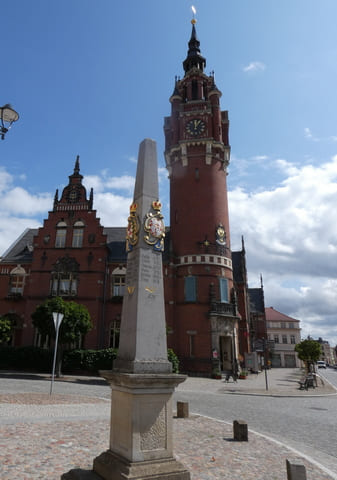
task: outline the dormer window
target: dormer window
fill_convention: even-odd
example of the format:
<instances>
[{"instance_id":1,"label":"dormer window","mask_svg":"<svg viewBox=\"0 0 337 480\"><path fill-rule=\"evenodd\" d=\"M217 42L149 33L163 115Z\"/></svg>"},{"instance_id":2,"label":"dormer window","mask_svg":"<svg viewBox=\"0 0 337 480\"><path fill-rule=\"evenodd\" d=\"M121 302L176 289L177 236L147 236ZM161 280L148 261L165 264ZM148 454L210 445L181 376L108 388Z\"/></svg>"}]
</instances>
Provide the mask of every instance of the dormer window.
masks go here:
<instances>
[{"instance_id":1,"label":"dormer window","mask_svg":"<svg viewBox=\"0 0 337 480\"><path fill-rule=\"evenodd\" d=\"M83 222L84 221L79 220L74 223L73 228L72 247L77 248L78 248L82 247L83 241L84 228L85 226Z\"/></svg>"},{"instance_id":2,"label":"dormer window","mask_svg":"<svg viewBox=\"0 0 337 480\"><path fill-rule=\"evenodd\" d=\"M25 269L19 265L10 271L10 278L9 295L23 295L26 273Z\"/></svg>"},{"instance_id":3,"label":"dormer window","mask_svg":"<svg viewBox=\"0 0 337 480\"><path fill-rule=\"evenodd\" d=\"M57 227L56 225L57 230L56 231L55 248L64 248L66 244L66 240L67 226L66 222L62 220L63 221L58 222Z\"/></svg>"},{"instance_id":4,"label":"dormer window","mask_svg":"<svg viewBox=\"0 0 337 480\"><path fill-rule=\"evenodd\" d=\"M125 290L125 281L126 271L125 267L118 267L113 270L111 278L112 282L111 283L111 296L114 297L120 297L124 296Z\"/></svg>"}]
</instances>

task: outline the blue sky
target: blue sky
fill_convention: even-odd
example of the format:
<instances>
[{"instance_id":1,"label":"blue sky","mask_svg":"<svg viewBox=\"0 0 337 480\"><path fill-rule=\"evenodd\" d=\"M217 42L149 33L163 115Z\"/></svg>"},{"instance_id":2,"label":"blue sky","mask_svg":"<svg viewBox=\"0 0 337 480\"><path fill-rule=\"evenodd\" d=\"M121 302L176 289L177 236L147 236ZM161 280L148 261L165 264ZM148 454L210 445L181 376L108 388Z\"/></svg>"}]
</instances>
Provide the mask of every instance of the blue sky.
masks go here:
<instances>
[{"instance_id":1,"label":"blue sky","mask_svg":"<svg viewBox=\"0 0 337 480\"><path fill-rule=\"evenodd\" d=\"M337 225L335 221L337 198L337 94L337 35L336 31L337 5L336 0L285 0L281 2L241 0L172 0L165 2L158 0L100 0L96 2L85 0L13 0L1 4L2 43L1 60L1 104L11 103L21 116L0 145L0 249L3 253L25 228L39 226L51 208L55 190L63 188L72 172L76 155L80 155L81 170L87 187L94 186L94 205L105 226L125 225L133 189L138 145L147 136L157 141L161 196L168 224L168 183L164 165L163 117L170 114L169 97L173 91L175 75L183 75L182 62L186 56L191 29L191 4L196 5L197 29L202 53L207 59L206 74L214 69L217 86L222 91L221 108L229 111L232 154L228 178L232 249L240 249L242 234L245 239L250 287L259 285L260 272L264 280L266 304L302 321L302 335L321 336L337 344Z\"/></svg>"}]
</instances>

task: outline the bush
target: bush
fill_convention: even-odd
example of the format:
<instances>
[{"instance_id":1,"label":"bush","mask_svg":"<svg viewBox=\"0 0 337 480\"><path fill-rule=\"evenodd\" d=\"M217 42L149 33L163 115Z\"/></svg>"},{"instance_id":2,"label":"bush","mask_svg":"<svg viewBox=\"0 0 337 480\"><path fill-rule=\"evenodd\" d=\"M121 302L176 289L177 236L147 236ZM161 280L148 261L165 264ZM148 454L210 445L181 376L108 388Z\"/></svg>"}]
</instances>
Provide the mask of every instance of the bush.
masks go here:
<instances>
[{"instance_id":1,"label":"bush","mask_svg":"<svg viewBox=\"0 0 337 480\"><path fill-rule=\"evenodd\" d=\"M64 352L62 366L62 371L67 372L86 371L92 373L96 373L100 370L108 370L112 369L113 361L116 357L117 353L116 349L108 348L110 349L96 350L73 350Z\"/></svg>"},{"instance_id":2,"label":"bush","mask_svg":"<svg viewBox=\"0 0 337 480\"><path fill-rule=\"evenodd\" d=\"M26 371L28 370L49 373L52 371L53 359L54 351L33 346L19 347L12 347L4 346L0 348L0 368L5 369L12 369ZM66 373L74 373L85 372L96 373L100 370L108 370L112 369L114 359L117 357L117 349L108 348L100 350L78 350L65 351L63 355L62 366L62 371ZM168 349L168 359L172 364L172 373L179 373L179 362L178 358L172 349Z\"/></svg>"},{"instance_id":3,"label":"bush","mask_svg":"<svg viewBox=\"0 0 337 480\"><path fill-rule=\"evenodd\" d=\"M179 361L177 356L172 349L168 349L168 359L172 364L172 373L179 373Z\"/></svg>"},{"instance_id":4,"label":"bush","mask_svg":"<svg viewBox=\"0 0 337 480\"><path fill-rule=\"evenodd\" d=\"M52 370L53 352L49 350L38 347L30 346L23 347L0 347L0 362L1 368L13 369L25 371L30 370L41 372L49 372Z\"/></svg>"}]
</instances>

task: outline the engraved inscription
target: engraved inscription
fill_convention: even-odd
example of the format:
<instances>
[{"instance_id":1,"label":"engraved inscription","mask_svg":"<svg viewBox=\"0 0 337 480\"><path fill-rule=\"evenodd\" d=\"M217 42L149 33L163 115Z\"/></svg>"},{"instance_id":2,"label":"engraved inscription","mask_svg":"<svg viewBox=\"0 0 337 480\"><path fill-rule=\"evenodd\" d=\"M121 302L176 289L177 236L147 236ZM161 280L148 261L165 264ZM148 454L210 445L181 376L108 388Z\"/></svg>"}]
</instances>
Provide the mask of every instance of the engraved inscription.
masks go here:
<instances>
[{"instance_id":1,"label":"engraved inscription","mask_svg":"<svg viewBox=\"0 0 337 480\"><path fill-rule=\"evenodd\" d=\"M141 277L140 275L141 280L148 284L151 283L152 277L152 265L151 258L150 254L144 254L141 259L140 269Z\"/></svg>"},{"instance_id":2,"label":"engraved inscription","mask_svg":"<svg viewBox=\"0 0 337 480\"><path fill-rule=\"evenodd\" d=\"M137 283L137 259L135 255L131 258L130 254L128 260L127 264L126 283L129 286L135 286Z\"/></svg>"}]
</instances>

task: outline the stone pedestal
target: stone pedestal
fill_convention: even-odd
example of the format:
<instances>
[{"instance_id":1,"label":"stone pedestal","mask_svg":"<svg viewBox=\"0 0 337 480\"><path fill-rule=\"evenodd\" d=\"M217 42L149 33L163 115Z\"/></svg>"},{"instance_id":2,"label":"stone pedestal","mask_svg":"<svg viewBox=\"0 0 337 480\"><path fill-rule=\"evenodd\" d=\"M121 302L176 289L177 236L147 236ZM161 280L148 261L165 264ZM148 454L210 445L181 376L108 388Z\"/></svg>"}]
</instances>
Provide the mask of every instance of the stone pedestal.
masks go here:
<instances>
[{"instance_id":1,"label":"stone pedestal","mask_svg":"<svg viewBox=\"0 0 337 480\"><path fill-rule=\"evenodd\" d=\"M160 211L161 205L158 199L158 171L155 141L146 139L140 144L134 198L130 210L126 235L127 259L126 287L123 303L119 351L113 370L100 373L108 381L112 389L111 408L110 448L94 460L93 471L73 470L63 475L62 480L172 480L190 480L190 474L173 456L172 428L173 418L172 398L175 387L185 380L186 376L171 374L172 368L167 356L164 295L163 291L162 252L164 247L165 227Z\"/></svg>"},{"instance_id":2,"label":"stone pedestal","mask_svg":"<svg viewBox=\"0 0 337 480\"><path fill-rule=\"evenodd\" d=\"M147 479L160 480L189 480L190 476L188 471L178 462L173 458L172 429L173 420L172 407L172 397L175 387L185 380L186 376L170 374L139 374L117 373L110 371L99 372L110 384L112 389L111 412L110 449L102 454L94 460L94 472L106 480Z\"/></svg>"}]
</instances>

